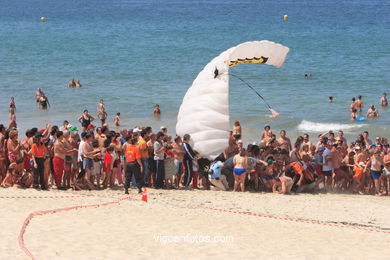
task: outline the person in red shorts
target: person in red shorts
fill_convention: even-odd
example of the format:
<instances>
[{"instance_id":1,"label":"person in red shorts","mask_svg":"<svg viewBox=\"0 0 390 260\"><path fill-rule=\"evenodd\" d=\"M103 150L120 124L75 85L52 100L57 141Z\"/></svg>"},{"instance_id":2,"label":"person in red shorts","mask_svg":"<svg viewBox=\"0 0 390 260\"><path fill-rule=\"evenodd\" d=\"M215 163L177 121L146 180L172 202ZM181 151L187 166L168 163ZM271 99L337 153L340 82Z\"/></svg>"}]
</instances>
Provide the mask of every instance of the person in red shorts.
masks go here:
<instances>
[{"instance_id":1,"label":"person in red shorts","mask_svg":"<svg viewBox=\"0 0 390 260\"><path fill-rule=\"evenodd\" d=\"M54 152L53 165L54 171L55 183L58 189L62 189L61 183L64 170L65 158L66 155L71 155L74 151L74 149L67 149L67 148L64 143L64 138L63 133L62 131L58 131L56 135L57 135L57 139L54 145Z\"/></svg>"}]
</instances>

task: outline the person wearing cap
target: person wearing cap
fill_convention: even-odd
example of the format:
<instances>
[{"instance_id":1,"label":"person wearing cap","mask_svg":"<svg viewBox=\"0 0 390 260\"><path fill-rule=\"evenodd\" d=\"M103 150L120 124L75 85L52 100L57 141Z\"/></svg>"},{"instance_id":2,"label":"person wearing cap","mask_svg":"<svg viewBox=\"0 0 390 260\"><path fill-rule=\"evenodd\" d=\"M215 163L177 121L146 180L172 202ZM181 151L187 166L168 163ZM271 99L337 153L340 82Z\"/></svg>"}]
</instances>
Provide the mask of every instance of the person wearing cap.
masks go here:
<instances>
[{"instance_id":1,"label":"person wearing cap","mask_svg":"<svg viewBox=\"0 0 390 260\"><path fill-rule=\"evenodd\" d=\"M47 188L45 184L45 178L44 173L45 171L44 166L45 158L47 154L47 149L42 140L43 135L42 134L42 133L37 132L33 138L33 143L31 147L30 154L32 158L34 171L34 188L39 188L39 184L42 190L46 190Z\"/></svg>"},{"instance_id":2,"label":"person wearing cap","mask_svg":"<svg viewBox=\"0 0 390 260\"><path fill-rule=\"evenodd\" d=\"M183 163L185 168L184 179L184 186L185 188L189 188L193 175L193 160L196 158L195 153L189 143L191 138L189 134L184 134L183 139L182 146L185 153L183 159Z\"/></svg>"},{"instance_id":3,"label":"person wearing cap","mask_svg":"<svg viewBox=\"0 0 390 260\"><path fill-rule=\"evenodd\" d=\"M156 189L163 188L164 186L165 173L164 158L165 147L163 145L162 141L164 137L164 135L162 132L158 132L156 136L156 140L153 145L154 151L154 160L156 164L156 178L155 187Z\"/></svg>"}]
</instances>

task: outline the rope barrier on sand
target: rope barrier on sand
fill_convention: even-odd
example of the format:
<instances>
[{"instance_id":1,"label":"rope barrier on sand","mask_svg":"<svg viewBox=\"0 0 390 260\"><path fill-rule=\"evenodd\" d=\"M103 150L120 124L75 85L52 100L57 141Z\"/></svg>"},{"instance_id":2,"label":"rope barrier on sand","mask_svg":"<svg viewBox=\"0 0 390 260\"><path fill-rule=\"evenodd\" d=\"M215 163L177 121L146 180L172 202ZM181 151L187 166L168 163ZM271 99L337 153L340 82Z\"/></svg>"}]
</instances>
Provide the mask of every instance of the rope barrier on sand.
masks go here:
<instances>
[{"instance_id":1,"label":"rope barrier on sand","mask_svg":"<svg viewBox=\"0 0 390 260\"><path fill-rule=\"evenodd\" d=\"M335 224L312 220L305 220L290 218L259 214L248 212L239 211L222 209L218 208L209 207L197 204L190 203L189 205L193 207L203 208L209 210L222 212L234 214L245 215L264 218L279 220L284 221L300 223L326 226L351 229L357 230L381 233L390 234L390 231L380 229L366 228L351 225L341 224ZM151 195L159 196L166 199L179 202L188 202L184 200L179 200L174 198L165 196L160 194L152 193L148 194Z\"/></svg>"},{"instance_id":2,"label":"rope barrier on sand","mask_svg":"<svg viewBox=\"0 0 390 260\"><path fill-rule=\"evenodd\" d=\"M40 199L59 198L81 198L90 197L92 198L97 197L110 198L114 198L118 196L112 195L78 195L72 196L72 195L70 196L18 196L8 197L6 196L0 197L0 199Z\"/></svg>"},{"instance_id":3,"label":"rope barrier on sand","mask_svg":"<svg viewBox=\"0 0 390 260\"><path fill-rule=\"evenodd\" d=\"M138 194L134 194L130 196L126 196L112 201L98 204L86 205L82 205L63 208L55 209L51 210L37 211L30 213L28 217L25 220L19 233L18 240L19 246L27 256L29 256L32 260L36 260L35 256L31 253L25 245L24 241L24 237L23 237L27 227L32 219L36 216L38 216L65 211L84 208L95 207L106 206L119 203L124 200L127 200L138 195L141 195L146 196L143 191L143 193Z\"/></svg>"}]
</instances>

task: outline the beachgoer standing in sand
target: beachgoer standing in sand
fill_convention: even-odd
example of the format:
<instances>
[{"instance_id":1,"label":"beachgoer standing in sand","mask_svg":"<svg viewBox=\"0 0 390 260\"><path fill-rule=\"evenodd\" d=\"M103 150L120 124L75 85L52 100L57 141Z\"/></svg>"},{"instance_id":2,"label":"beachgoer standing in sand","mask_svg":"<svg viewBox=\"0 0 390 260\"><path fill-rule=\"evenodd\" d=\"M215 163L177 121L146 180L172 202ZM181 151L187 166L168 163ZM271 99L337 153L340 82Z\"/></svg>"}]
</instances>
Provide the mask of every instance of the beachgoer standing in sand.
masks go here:
<instances>
[{"instance_id":1,"label":"beachgoer standing in sand","mask_svg":"<svg viewBox=\"0 0 390 260\"><path fill-rule=\"evenodd\" d=\"M163 188L164 186L165 173L164 158L165 147L163 145L162 140L164 139L164 135L162 132L158 132L156 136L156 140L153 145L154 149L154 160L156 164L156 178L155 187L156 189Z\"/></svg>"},{"instance_id":2,"label":"beachgoer standing in sand","mask_svg":"<svg viewBox=\"0 0 390 260\"><path fill-rule=\"evenodd\" d=\"M183 163L185 168L184 179L184 184L185 188L189 188L193 175L193 160L196 158L195 153L189 143L191 138L189 134L185 134L183 137L183 141L182 146L185 153L183 159Z\"/></svg>"},{"instance_id":3,"label":"beachgoer standing in sand","mask_svg":"<svg viewBox=\"0 0 390 260\"><path fill-rule=\"evenodd\" d=\"M126 160L125 181L124 187L125 189L125 194L129 194L129 191L128 191L133 174L134 175L136 182L137 187L138 189L138 193L142 193L142 187L144 184L142 176L143 168L143 166L141 160L141 156L140 149L136 146L137 142L137 137L132 137L130 141L130 145L126 148L125 155Z\"/></svg>"},{"instance_id":4,"label":"beachgoer standing in sand","mask_svg":"<svg viewBox=\"0 0 390 260\"><path fill-rule=\"evenodd\" d=\"M239 187L243 193L245 190L245 186L246 170L248 166L248 158L246 155L246 150L243 148L238 154L234 156L233 160L234 170L233 168L234 178L234 187L233 191L238 191Z\"/></svg>"},{"instance_id":5,"label":"beachgoer standing in sand","mask_svg":"<svg viewBox=\"0 0 390 260\"><path fill-rule=\"evenodd\" d=\"M292 145L290 139L286 136L286 132L285 130L281 130L280 133L280 137L277 141L279 146L282 151L283 149L289 152L292 150Z\"/></svg>"},{"instance_id":6,"label":"beachgoer standing in sand","mask_svg":"<svg viewBox=\"0 0 390 260\"><path fill-rule=\"evenodd\" d=\"M388 106L387 94L385 93L383 93L383 95L380 100L380 105L383 107Z\"/></svg>"}]
</instances>

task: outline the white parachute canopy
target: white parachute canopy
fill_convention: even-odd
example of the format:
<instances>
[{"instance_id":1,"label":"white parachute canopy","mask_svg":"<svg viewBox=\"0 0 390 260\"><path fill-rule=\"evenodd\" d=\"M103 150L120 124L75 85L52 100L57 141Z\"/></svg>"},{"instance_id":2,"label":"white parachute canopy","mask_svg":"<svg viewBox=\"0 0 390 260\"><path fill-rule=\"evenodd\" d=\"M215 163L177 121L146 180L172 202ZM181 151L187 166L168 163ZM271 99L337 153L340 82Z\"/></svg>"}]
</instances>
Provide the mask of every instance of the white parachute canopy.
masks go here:
<instances>
[{"instance_id":1,"label":"white parachute canopy","mask_svg":"<svg viewBox=\"0 0 390 260\"><path fill-rule=\"evenodd\" d=\"M228 71L230 67L244 63L263 63L277 67L281 67L289 51L289 48L274 42L265 40L259 41L246 42L226 50L204 67L204 68L198 75L184 97L178 115L176 129L176 133L181 136L189 133L194 144L193 148L203 156L208 158L213 159L220 155L228 147L229 133L230 129L229 122L229 78Z\"/></svg>"}]
</instances>

